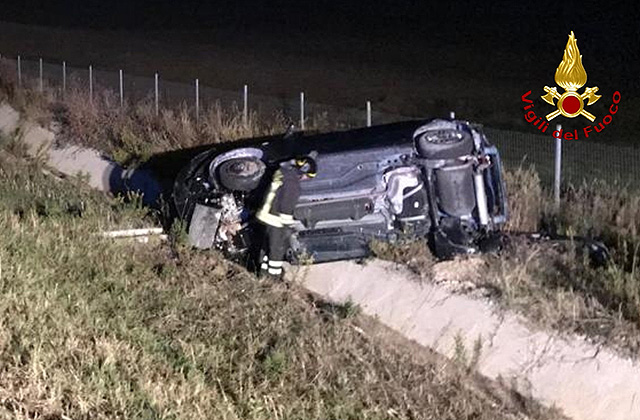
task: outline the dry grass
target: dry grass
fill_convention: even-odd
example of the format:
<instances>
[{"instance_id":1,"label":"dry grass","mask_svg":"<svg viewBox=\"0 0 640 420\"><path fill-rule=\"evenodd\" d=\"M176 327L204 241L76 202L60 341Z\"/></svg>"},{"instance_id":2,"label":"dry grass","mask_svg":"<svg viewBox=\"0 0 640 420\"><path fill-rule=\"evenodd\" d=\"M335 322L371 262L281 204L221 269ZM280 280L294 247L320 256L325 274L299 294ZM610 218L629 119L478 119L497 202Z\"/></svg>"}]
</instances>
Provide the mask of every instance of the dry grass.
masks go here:
<instances>
[{"instance_id":1,"label":"dry grass","mask_svg":"<svg viewBox=\"0 0 640 420\"><path fill-rule=\"evenodd\" d=\"M554 208L550 192L542 188L539 178L534 167L506 171L505 176L508 194L510 218L505 230L512 232L533 232L543 227L561 235L575 235L596 238L604 241L614 249L624 254L631 253L631 257L638 252L636 248L640 245L640 192L623 185L596 180L578 185L567 185L562 192L559 210Z\"/></svg>"},{"instance_id":2,"label":"dry grass","mask_svg":"<svg viewBox=\"0 0 640 420\"><path fill-rule=\"evenodd\" d=\"M0 58L0 101L10 103L18 110L20 110L23 117L44 125L48 125L52 120L53 115L50 106L55 100L55 91L50 87L45 85L41 93L31 80L23 79L23 88L18 88L18 83L16 73L6 60Z\"/></svg>"},{"instance_id":3,"label":"dry grass","mask_svg":"<svg viewBox=\"0 0 640 420\"><path fill-rule=\"evenodd\" d=\"M599 305L611 315L636 324L640 319L640 288L637 276L640 241L638 229L640 196L619 186L597 183L568 188L563 195L562 204L558 212L551 207L548 193L542 189L534 168L520 168L506 173L510 208L510 220L506 228L510 232L535 231L543 227L565 234L603 238L613 251L613 264L605 271L596 271L580 260L568 258L548 265L562 267L558 275L547 272L542 260L539 264L518 257L519 250L489 264L496 269L494 287L504 289L514 282L510 273L526 271L532 290L516 288L519 296L535 305L545 293L537 287L542 284L546 291L561 293L568 289ZM32 81L24 80L25 89L16 89L14 68L2 65L0 69L0 99L8 100L29 118L45 123L58 122L62 139L95 147L125 165L133 165L158 152L270 133L285 126L278 118L269 123L262 123L252 114L246 127L238 110L223 110L217 105L205 111L197 123L193 119L193 111L184 105L175 109L165 109L157 116L152 102L148 100L120 107L119 100L111 91L97 89L93 101L89 101L88 93L72 83L63 100L54 88L45 86L42 93L35 89ZM424 276L430 274L433 260L425 243L403 242L392 246L383 243L373 244L377 256L406 264ZM560 325L559 317L565 316L563 306L550 311L549 324ZM568 275L572 280L563 282L552 278ZM503 296L516 296L508 290ZM574 309L570 315L575 319L577 313ZM533 252L535 247L523 246ZM536 312L523 307L523 311Z\"/></svg>"},{"instance_id":4,"label":"dry grass","mask_svg":"<svg viewBox=\"0 0 640 420\"><path fill-rule=\"evenodd\" d=\"M401 346L363 333L370 323L350 307L340 308L312 299L281 284L261 281L216 253L197 252L184 246L179 225L173 230L170 244L147 246L103 239L94 234L104 229L142 226L155 220L136 200L109 199L89 189L78 180L61 180L43 175L39 162L25 163L5 150L0 157L0 291L0 416L21 419L49 418L54 419L182 419L238 418L267 419L304 418L315 419L397 418L480 419L553 418L531 401L508 397L474 377L465 368L431 358L425 359ZM165 110L157 118L151 103L144 101L121 110L113 94L103 90L90 104L84 91L73 88L61 102L56 91L47 87L44 93L13 89L11 80L0 73L0 100L8 100L24 114L43 123L57 122L68 140L98 148L122 162L135 163L155 152L271 132L270 126L258 124L253 115L249 127L242 125L237 109L228 113L215 106L195 125L187 108ZM16 152L22 151L13 141L4 140Z\"/></svg>"},{"instance_id":5,"label":"dry grass","mask_svg":"<svg viewBox=\"0 0 640 420\"><path fill-rule=\"evenodd\" d=\"M607 345L635 357L640 356L640 336L638 286L637 276L623 270L614 262L609 267L593 268L586 256L577 252L571 244L555 245L547 243L538 244L516 237L503 253L497 256L484 256L486 264L481 277L474 279L477 286L485 290L487 295L505 308L516 310L521 313L534 324L543 327L583 335L598 343Z\"/></svg>"},{"instance_id":6,"label":"dry grass","mask_svg":"<svg viewBox=\"0 0 640 420\"><path fill-rule=\"evenodd\" d=\"M387 418L493 418L506 415L486 396L472 392L462 378L431 365L418 365L409 356L353 333L355 319L327 318L279 286L260 282L214 254L199 254L182 248L142 250L127 244L109 244L90 238L89 233L104 226L140 223L142 209L91 201L92 194L38 187L50 181L37 178L27 181L14 172L0 190L5 243L0 250L2 309L7 315L0 342L4 370L0 377L0 396L8 413L26 418L64 413L72 418L178 417L191 418L286 418ZM607 268L594 268L571 246L562 248L516 240L499 256L487 256L485 273L474 280L506 308L518 310L542 326L580 333L636 355L640 349L639 215L640 195L620 187L599 182L565 189L559 211L554 211L534 169L519 168L506 174L511 216L507 231L534 231L545 225L563 233L603 238L613 251L613 261ZM15 89L10 75L0 74L0 99L8 100L33 119L59 122L67 139L95 147L123 162L136 163L155 152L267 133L276 126L257 122L254 115L246 128L236 110L209 109L196 125L187 107L164 111L157 118L151 102L144 101L121 110L114 96L105 90L90 104L85 91L73 90L62 103L51 88L42 93ZM406 264L421 274L430 273L434 261L424 241L373 245L376 255Z\"/></svg>"},{"instance_id":7,"label":"dry grass","mask_svg":"<svg viewBox=\"0 0 640 420\"><path fill-rule=\"evenodd\" d=\"M462 369L433 360L420 359L401 348L361 333L366 326L353 311L338 311L286 288L283 284L260 281L216 253L192 251L181 244L180 235L175 235L170 245L145 246L132 242L117 242L94 235L103 229L136 226L153 220L140 205L107 198L70 179L63 181L44 175L37 162L27 164L3 151L0 157L0 357L0 417L22 419L200 419L223 418L277 419L296 418L321 419L391 418L486 419L552 418L534 405L518 405L493 395Z\"/></svg>"},{"instance_id":8,"label":"dry grass","mask_svg":"<svg viewBox=\"0 0 640 420\"><path fill-rule=\"evenodd\" d=\"M543 195L542 189L538 175L533 167L527 168L520 167L515 170L509 170L505 172L505 182L507 186L509 213L509 219L505 227L506 230L512 232L536 232L540 227L545 202L548 202L547 197Z\"/></svg>"},{"instance_id":9,"label":"dry grass","mask_svg":"<svg viewBox=\"0 0 640 420\"><path fill-rule=\"evenodd\" d=\"M391 243L380 241L371 241L370 248L375 257L405 265L413 272L417 274L422 278L431 278L433 265L436 263L436 259L431 253L426 241L406 240L402 240L395 243Z\"/></svg>"},{"instance_id":10,"label":"dry grass","mask_svg":"<svg viewBox=\"0 0 640 420\"><path fill-rule=\"evenodd\" d=\"M611 345L636 356L640 356L640 263L639 254L640 194L624 187L598 181L578 186L570 186L563 191L560 208L554 211L549 193L543 190L534 171L521 169L506 174L513 220L509 226L512 231L528 231L541 225L562 235L587 237L602 240L611 251L611 259L606 267L594 267L579 243L532 243L522 238L513 238L506 250L498 256L487 256L488 270L479 283L491 290L491 294L507 307L515 308L537 323L545 326L586 335L597 341Z\"/></svg>"},{"instance_id":11,"label":"dry grass","mask_svg":"<svg viewBox=\"0 0 640 420\"><path fill-rule=\"evenodd\" d=\"M242 113L235 109L227 111L216 105L204 110L197 124L192 110L184 104L175 109L162 109L156 117L153 101L145 100L120 108L116 98L111 91L102 91L99 97L90 102L85 92L80 89L73 89L67 96L64 102L58 104L57 119L62 122L62 139L71 142L77 142L101 150L119 162L126 165L145 160L155 153L274 133L278 129L282 129L284 125L259 125L255 114L251 114L246 127L242 120Z\"/></svg>"},{"instance_id":12,"label":"dry grass","mask_svg":"<svg viewBox=\"0 0 640 420\"><path fill-rule=\"evenodd\" d=\"M30 79L23 79L23 89L16 88L17 82L15 70L8 62L0 60L0 99L10 102L24 117L47 126L53 124L59 128L58 141L74 143L92 147L104 153L120 163L129 166L138 164L156 153L214 143L283 132L286 127L284 119L278 115L258 120L256 113L250 113L246 125L239 109L222 109L218 103L202 110L197 122L194 110L183 103L175 108L161 108L158 116L155 112L155 106L151 97L134 103L126 103L121 108L119 97L112 91L95 86L93 99L84 87L72 79L63 97L58 87L44 85L43 92Z\"/></svg>"},{"instance_id":13,"label":"dry grass","mask_svg":"<svg viewBox=\"0 0 640 420\"><path fill-rule=\"evenodd\" d=\"M510 220L506 227L509 240L501 254L482 256L483 263L469 261L466 265L474 268L475 275L467 277L451 290L489 298L499 303L502 308L519 311L536 326L584 335L597 342L608 345L636 357L640 356L640 239L640 194L619 186L598 182L569 187L563 192L559 209L555 211L549 192L543 189L534 168L519 168L505 173L510 211ZM434 266L433 257L423 240L396 244L374 243L372 247L377 257L405 264L428 279L439 282L444 278L451 283L452 275L444 262ZM543 227L562 235L590 237L603 240L611 250L611 259L607 267L595 267L579 242L534 242L515 233L534 232ZM458 266L465 261L457 261L453 266Z\"/></svg>"},{"instance_id":14,"label":"dry grass","mask_svg":"<svg viewBox=\"0 0 640 420\"><path fill-rule=\"evenodd\" d=\"M611 184L596 180L590 183L585 183L578 186L572 186L565 191L561 208L557 218L558 229L567 232L573 231L594 236L600 237L615 249L619 251L618 257L623 258L626 253L631 259L636 260L640 243L640 193L621 185Z\"/></svg>"}]
</instances>

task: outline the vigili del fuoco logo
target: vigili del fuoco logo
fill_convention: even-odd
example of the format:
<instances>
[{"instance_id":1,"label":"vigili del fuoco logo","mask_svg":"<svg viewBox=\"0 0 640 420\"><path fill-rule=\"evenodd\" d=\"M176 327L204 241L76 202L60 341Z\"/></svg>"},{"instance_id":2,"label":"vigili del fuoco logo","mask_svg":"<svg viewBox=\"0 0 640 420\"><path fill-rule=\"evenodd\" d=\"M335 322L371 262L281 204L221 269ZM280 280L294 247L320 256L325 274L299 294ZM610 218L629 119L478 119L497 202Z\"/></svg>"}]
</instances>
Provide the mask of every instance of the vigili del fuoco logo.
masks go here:
<instances>
[{"instance_id":1,"label":"vigili del fuoco logo","mask_svg":"<svg viewBox=\"0 0 640 420\"><path fill-rule=\"evenodd\" d=\"M521 99L525 103L524 110L527 111L524 115L525 120L530 123L543 133L547 131L550 121L560 116L568 118L584 117L591 122L595 121L597 117L585 109L599 100L602 96L597 94L599 87L586 87L581 94L580 89L587 83L587 74L582 64L582 57L577 45L577 41L572 30L569 36L562 60L556 70L555 77L555 83L565 91L560 94L557 87L544 86L545 95L541 97L545 102L557 108L543 117L538 117L533 109L534 105L532 100L528 98L532 91L523 94ZM619 91L615 91L612 96L612 103L609 109L609 113L603 117L601 121L594 125L588 125L581 129L586 139L590 133L603 131L613 120L613 115L617 113L621 95ZM579 133L576 128L573 132L566 131L563 136L562 130L553 132L553 137L571 140L579 138Z\"/></svg>"}]
</instances>

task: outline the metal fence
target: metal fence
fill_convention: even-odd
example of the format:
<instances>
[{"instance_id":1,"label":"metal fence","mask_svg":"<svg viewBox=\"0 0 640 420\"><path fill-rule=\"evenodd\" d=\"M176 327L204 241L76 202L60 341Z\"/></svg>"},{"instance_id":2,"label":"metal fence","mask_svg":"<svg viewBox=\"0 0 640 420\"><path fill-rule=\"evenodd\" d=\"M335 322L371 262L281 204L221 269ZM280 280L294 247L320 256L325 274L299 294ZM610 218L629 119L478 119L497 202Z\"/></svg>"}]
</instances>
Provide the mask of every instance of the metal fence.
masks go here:
<instances>
[{"instance_id":1,"label":"metal fence","mask_svg":"<svg viewBox=\"0 0 640 420\"><path fill-rule=\"evenodd\" d=\"M581 141L562 140L562 183L578 184L598 179L640 190L640 149L632 146L613 145L602 143ZM541 135L504 130L484 128L486 135L499 149L503 160L508 168L534 165L545 187L553 185L554 177L555 139L550 135Z\"/></svg>"},{"instance_id":2,"label":"metal fence","mask_svg":"<svg viewBox=\"0 0 640 420\"><path fill-rule=\"evenodd\" d=\"M126 70L108 71L97 69L91 66L85 68L71 67L62 62L50 63L37 59L20 57L15 59L3 57L9 62L13 63L24 87L40 89L44 86L55 87L61 95L72 86L82 86L90 96L105 89L112 91L123 102L134 103L142 99L148 99L154 101L158 110L184 104L192 108L195 116L209 105L216 103L227 109L235 107L246 116L250 113L255 113L259 116L272 116L276 114L285 118L301 128L330 126L341 128L358 127L370 124L380 124L403 120L404 116L376 111L374 106L368 101L362 104L362 108L344 108L315 102L302 92L294 97L274 97L252 93L250 83L239 87L236 91L224 90L204 85L196 79L191 84L162 79L162 74L144 76L128 74Z\"/></svg>"},{"instance_id":3,"label":"metal fence","mask_svg":"<svg viewBox=\"0 0 640 420\"><path fill-rule=\"evenodd\" d=\"M82 86L90 96L107 89L111 90L120 101L133 103L144 98L155 101L158 112L163 108L186 104L196 116L207 106L216 103L225 108L235 107L246 116L249 112L255 113L260 117L278 114L300 127L329 128L350 128L381 124L411 119L411 117L376 111L374 103L367 101L360 109L339 107L313 102L301 92L298 97L272 97L252 93L250 84L238 87L237 91L224 90L202 85L196 80L191 84L166 80L160 74L144 76L128 74L124 71L105 71L88 66L84 68L70 67L63 63L48 63L38 59L12 58L2 57L15 67L24 88L42 89L46 86L53 87L61 97L72 86ZM599 179L640 189L640 149L633 147L581 141L562 141L562 182L577 184ZM555 140L550 136L484 127L487 137L499 148L506 168L512 168L534 166L545 186L551 187L554 183Z\"/></svg>"}]
</instances>

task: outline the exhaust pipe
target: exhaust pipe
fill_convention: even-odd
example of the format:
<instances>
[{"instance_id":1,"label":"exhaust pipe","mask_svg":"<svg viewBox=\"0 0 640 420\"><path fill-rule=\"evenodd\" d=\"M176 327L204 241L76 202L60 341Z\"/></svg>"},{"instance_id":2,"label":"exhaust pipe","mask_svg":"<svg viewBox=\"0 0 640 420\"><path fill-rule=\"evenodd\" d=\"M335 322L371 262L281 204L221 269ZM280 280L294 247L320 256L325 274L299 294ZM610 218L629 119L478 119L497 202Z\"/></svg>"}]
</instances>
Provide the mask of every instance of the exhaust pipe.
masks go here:
<instances>
[{"instance_id":1,"label":"exhaust pipe","mask_svg":"<svg viewBox=\"0 0 640 420\"><path fill-rule=\"evenodd\" d=\"M476 172L474 175L474 181L476 200L480 222L481 226L488 226L490 219L488 209L487 200L483 176L482 172Z\"/></svg>"}]
</instances>

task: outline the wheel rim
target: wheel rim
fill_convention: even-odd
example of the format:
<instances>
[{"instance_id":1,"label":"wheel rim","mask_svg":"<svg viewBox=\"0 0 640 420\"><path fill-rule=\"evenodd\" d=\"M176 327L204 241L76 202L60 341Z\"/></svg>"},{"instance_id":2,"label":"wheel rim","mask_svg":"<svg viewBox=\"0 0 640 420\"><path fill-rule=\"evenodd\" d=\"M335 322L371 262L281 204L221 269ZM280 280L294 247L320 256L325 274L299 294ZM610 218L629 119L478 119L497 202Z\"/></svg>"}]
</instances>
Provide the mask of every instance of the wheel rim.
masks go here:
<instances>
[{"instance_id":1,"label":"wheel rim","mask_svg":"<svg viewBox=\"0 0 640 420\"><path fill-rule=\"evenodd\" d=\"M229 172L235 175L240 176L250 176L258 172L259 168L255 161L243 160L242 161L234 162L229 166Z\"/></svg>"}]
</instances>

